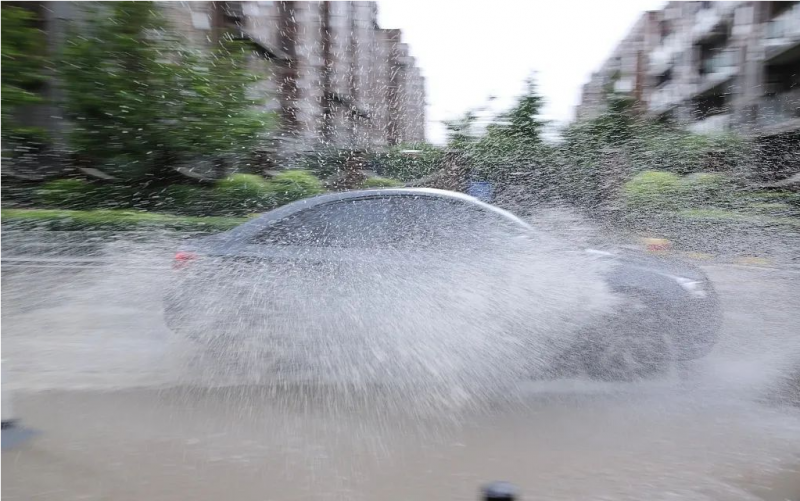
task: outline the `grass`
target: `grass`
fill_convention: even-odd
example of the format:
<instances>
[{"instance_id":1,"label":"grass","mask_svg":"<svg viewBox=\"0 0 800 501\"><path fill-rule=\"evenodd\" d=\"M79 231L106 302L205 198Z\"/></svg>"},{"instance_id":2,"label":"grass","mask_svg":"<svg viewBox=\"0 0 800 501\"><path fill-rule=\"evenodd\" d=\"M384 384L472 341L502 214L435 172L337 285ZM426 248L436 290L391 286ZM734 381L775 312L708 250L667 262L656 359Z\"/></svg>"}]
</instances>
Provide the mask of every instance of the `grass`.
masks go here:
<instances>
[{"instance_id":1,"label":"grass","mask_svg":"<svg viewBox=\"0 0 800 501\"><path fill-rule=\"evenodd\" d=\"M189 231L224 231L246 222L248 217L219 217L181 216L169 214L116 209L78 210L46 209L9 209L0 210L3 224L12 224L27 227L66 230L105 229L123 230L149 228L167 229Z\"/></svg>"}]
</instances>

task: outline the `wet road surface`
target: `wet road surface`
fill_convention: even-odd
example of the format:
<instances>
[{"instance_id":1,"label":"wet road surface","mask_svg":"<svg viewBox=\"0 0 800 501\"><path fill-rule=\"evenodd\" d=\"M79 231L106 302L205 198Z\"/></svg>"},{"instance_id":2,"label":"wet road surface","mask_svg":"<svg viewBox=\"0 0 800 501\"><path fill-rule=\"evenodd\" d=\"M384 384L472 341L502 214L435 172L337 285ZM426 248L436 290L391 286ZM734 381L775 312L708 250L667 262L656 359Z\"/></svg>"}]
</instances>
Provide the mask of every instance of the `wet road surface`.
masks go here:
<instances>
[{"instance_id":1,"label":"wet road surface","mask_svg":"<svg viewBox=\"0 0 800 501\"><path fill-rule=\"evenodd\" d=\"M479 484L500 478L520 485L526 499L585 499L800 500L800 409L779 378L799 365L797 314L800 309L800 274L794 271L710 265L705 268L720 292L725 312L723 338L692 379L683 383L673 374L648 382L617 384L585 381L509 382L503 394L459 400L446 399L438 408L424 390L397 392L389 388L354 388L286 382L280 385L200 358L194 346L170 333L164 326L158 293L166 274L146 270L167 266L169 255L158 252L137 257L131 269L77 270L3 267L3 353L9 378L3 381L4 391L13 390L17 417L42 433L19 450L3 451L3 496L7 499L215 500L220 499L475 499Z\"/></svg>"}]
</instances>

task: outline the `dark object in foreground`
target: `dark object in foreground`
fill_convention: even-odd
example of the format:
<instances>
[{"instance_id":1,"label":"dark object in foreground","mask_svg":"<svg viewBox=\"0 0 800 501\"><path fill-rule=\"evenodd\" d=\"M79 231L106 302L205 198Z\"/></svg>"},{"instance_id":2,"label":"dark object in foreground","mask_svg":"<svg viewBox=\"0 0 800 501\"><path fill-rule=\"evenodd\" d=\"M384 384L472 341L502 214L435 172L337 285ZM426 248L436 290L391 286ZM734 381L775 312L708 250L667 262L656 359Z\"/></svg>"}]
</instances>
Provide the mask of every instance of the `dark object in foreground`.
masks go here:
<instances>
[{"instance_id":1,"label":"dark object in foreground","mask_svg":"<svg viewBox=\"0 0 800 501\"><path fill-rule=\"evenodd\" d=\"M534 246L546 239L539 231L509 212L460 193L429 189L381 189L328 194L295 202L272 211L227 232L190 242L175 255L176 280L164 303L167 324L173 330L194 337L201 336L188 325L197 318L210 318L208 325L237 326L248 316L232 309L232 318L224 318L227 305L207 307L192 300L200 289L220 286L191 271L201 269L226 277L218 269L230 265L286 270L302 277L311 269L333 270L337 267L357 267L376 262L404 266L432 259L447 262L458 251L469 262L472 250L480 248L491 237L495 249L519 244ZM692 265L663 257L614 250L566 249L562 252L589 253L610 265L603 278L610 290L625 301L623 309L581 333L554 365L552 374L567 375L579 371L597 379L617 380L654 375L672 363L704 357L716 343L721 316L716 293L704 273ZM226 342L224 329L215 329L216 341ZM244 296L255 294L252 282L245 285ZM225 298L224 303L234 304L235 298ZM238 271L240 276L249 276L247 271Z\"/></svg>"},{"instance_id":2,"label":"dark object in foreground","mask_svg":"<svg viewBox=\"0 0 800 501\"><path fill-rule=\"evenodd\" d=\"M512 483L500 481L501 482L495 482L485 485L482 489L482 501L516 501L518 494L516 487Z\"/></svg>"},{"instance_id":3,"label":"dark object in foreground","mask_svg":"<svg viewBox=\"0 0 800 501\"><path fill-rule=\"evenodd\" d=\"M23 444L36 435L38 435L36 431L19 426L18 422L14 420L2 421L2 429L1 434L2 450L9 450L17 447Z\"/></svg>"}]
</instances>

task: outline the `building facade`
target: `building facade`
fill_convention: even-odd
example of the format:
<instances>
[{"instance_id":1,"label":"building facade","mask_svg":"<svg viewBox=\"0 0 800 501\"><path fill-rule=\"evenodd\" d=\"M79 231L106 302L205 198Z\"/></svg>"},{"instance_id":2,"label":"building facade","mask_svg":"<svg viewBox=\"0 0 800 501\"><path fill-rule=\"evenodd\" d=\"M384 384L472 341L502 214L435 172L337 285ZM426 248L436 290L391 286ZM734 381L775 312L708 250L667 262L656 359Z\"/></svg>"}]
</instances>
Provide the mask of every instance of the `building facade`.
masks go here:
<instances>
[{"instance_id":1,"label":"building facade","mask_svg":"<svg viewBox=\"0 0 800 501\"><path fill-rule=\"evenodd\" d=\"M581 100L576 110L576 115L579 120L594 118L604 110L606 94L611 91L630 95L641 101L647 89L647 82L645 76L647 57L647 47L654 47L658 16L658 12L646 12L640 17L626 36L615 48L612 54L597 71L593 72L589 82L583 86Z\"/></svg>"},{"instance_id":2,"label":"building facade","mask_svg":"<svg viewBox=\"0 0 800 501\"><path fill-rule=\"evenodd\" d=\"M251 41L260 55L252 64L265 75L258 89L270 98L266 107L278 113L280 126L275 137L279 151L291 154L325 147L370 149L405 143L424 141L425 105L424 80L414 58L409 55L400 30L379 28L376 2L351 1L345 2L166 2L161 4L173 26L179 26L187 38L198 44L213 44L218 37L213 35L220 30L224 35Z\"/></svg>"},{"instance_id":3,"label":"building facade","mask_svg":"<svg viewBox=\"0 0 800 501\"><path fill-rule=\"evenodd\" d=\"M663 10L644 13L631 31L585 86L577 113L579 119L591 118L603 110L607 90L611 89L634 96L643 112L654 118L674 121L698 133L712 133L732 130L758 138L791 136L800 132L800 2L669 2Z\"/></svg>"},{"instance_id":4,"label":"building facade","mask_svg":"<svg viewBox=\"0 0 800 501\"><path fill-rule=\"evenodd\" d=\"M281 2L261 1L227 2L198 1L194 2L156 2L173 33L195 48L210 50L225 37L247 41L253 49L251 59L252 69L262 77L251 90L255 97L262 98L264 109L278 114L278 128L264 135L264 149L281 155L290 156L327 147L358 149L377 149L398 144L424 141L425 107L424 79L398 29L380 29L377 17L377 3L364 1L324 2ZM20 5L35 10L53 52L64 42L68 26L79 25L87 14L80 2L34 2ZM51 120L59 112L50 109L41 111L45 127L65 129L70 124Z\"/></svg>"}]
</instances>

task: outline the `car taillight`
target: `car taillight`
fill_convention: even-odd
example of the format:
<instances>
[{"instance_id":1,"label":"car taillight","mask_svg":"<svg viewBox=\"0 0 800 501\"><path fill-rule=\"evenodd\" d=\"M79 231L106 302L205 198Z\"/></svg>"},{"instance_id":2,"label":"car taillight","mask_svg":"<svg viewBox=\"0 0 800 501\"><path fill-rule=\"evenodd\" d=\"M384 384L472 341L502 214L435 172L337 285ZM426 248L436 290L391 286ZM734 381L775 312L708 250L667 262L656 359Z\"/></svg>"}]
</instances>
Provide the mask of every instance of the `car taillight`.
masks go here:
<instances>
[{"instance_id":1,"label":"car taillight","mask_svg":"<svg viewBox=\"0 0 800 501\"><path fill-rule=\"evenodd\" d=\"M174 258L173 265L173 269L181 269L187 267L191 262L199 258L197 254L190 252L177 252Z\"/></svg>"}]
</instances>

